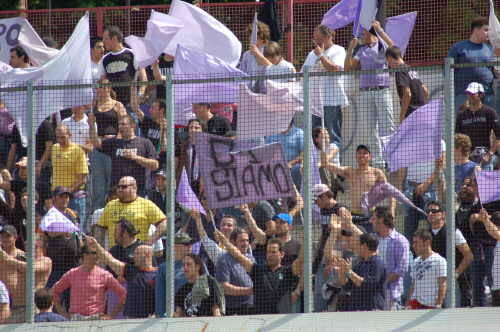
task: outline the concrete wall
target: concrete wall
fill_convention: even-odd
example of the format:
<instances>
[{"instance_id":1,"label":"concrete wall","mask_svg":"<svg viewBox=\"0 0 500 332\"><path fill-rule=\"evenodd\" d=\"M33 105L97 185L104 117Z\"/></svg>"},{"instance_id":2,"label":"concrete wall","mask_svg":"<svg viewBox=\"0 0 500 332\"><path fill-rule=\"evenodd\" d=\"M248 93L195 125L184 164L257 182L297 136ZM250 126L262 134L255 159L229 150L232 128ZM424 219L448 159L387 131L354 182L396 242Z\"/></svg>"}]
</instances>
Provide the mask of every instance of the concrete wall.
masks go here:
<instances>
[{"instance_id":1,"label":"concrete wall","mask_svg":"<svg viewBox=\"0 0 500 332\"><path fill-rule=\"evenodd\" d=\"M271 315L215 318L123 320L84 322L23 324L13 325L0 325L0 332L18 332L23 331L46 332L60 332L64 331L81 332L135 332L150 331L155 332L176 331L187 332L192 331L203 332L270 331L305 332L322 331L423 331L427 332L440 331L465 331L496 332L500 331L500 308L483 308L479 309L466 308L462 309L430 310L389 312L389 311L309 314Z\"/></svg>"}]
</instances>

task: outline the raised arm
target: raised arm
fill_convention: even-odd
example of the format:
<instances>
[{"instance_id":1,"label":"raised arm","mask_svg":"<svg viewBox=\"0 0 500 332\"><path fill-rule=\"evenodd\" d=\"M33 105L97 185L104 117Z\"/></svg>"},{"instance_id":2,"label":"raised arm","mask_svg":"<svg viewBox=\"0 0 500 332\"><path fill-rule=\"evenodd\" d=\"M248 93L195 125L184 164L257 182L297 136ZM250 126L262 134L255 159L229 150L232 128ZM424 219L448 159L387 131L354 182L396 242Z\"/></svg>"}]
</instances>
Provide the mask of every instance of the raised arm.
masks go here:
<instances>
[{"instance_id":1,"label":"raised arm","mask_svg":"<svg viewBox=\"0 0 500 332\"><path fill-rule=\"evenodd\" d=\"M93 237L87 236L85 240L86 244L95 250L96 250L98 256L101 262L106 265L113 270L116 274L120 276L124 276L125 265L126 264L116 259L108 252L101 246L99 244Z\"/></svg>"},{"instance_id":2,"label":"raised arm","mask_svg":"<svg viewBox=\"0 0 500 332\"><path fill-rule=\"evenodd\" d=\"M500 231L498 227L491 221L491 217L490 216L485 209L482 209L478 215L478 220L482 222L485 227L485 228L489 235L495 239L495 240L500 241Z\"/></svg>"},{"instance_id":3,"label":"raised arm","mask_svg":"<svg viewBox=\"0 0 500 332\"><path fill-rule=\"evenodd\" d=\"M239 207L240 211L244 214L244 217L251 232L257 241L259 245L265 245L267 241L267 237L265 232L257 226L257 225L250 211L250 210L246 204L244 204Z\"/></svg>"},{"instance_id":4,"label":"raised arm","mask_svg":"<svg viewBox=\"0 0 500 332\"><path fill-rule=\"evenodd\" d=\"M341 167L343 166L338 166L334 164L330 161L332 159L328 157L330 156L330 154L326 152L322 151L321 154L321 167L325 168L334 173L341 176L348 178L351 174L351 172L352 168L347 166Z\"/></svg>"},{"instance_id":5,"label":"raised arm","mask_svg":"<svg viewBox=\"0 0 500 332\"><path fill-rule=\"evenodd\" d=\"M389 36L384 30L378 21L374 20L376 21L373 21L372 26L376 31L378 34L387 45L389 47L395 46L392 40Z\"/></svg>"},{"instance_id":6,"label":"raised arm","mask_svg":"<svg viewBox=\"0 0 500 332\"><path fill-rule=\"evenodd\" d=\"M88 116L89 134L91 142L94 148L98 149L102 147L102 142L100 138L98 137L97 132L95 115L93 113L89 113Z\"/></svg>"},{"instance_id":7,"label":"raised arm","mask_svg":"<svg viewBox=\"0 0 500 332\"><path fill-rule=\"evenodd\" d=\"M256 45L252 44L249 49L252 55L254 55L255 58L258 63L263 66L268 67L272 66L272 64L260 51Z\"/></svg>"},{"instance_id":8,"label":"raised arm","mask_svg":"<svg viewBox=\"0 0 500 332\"><path fill-rule=\"evenodd\" d=\"M217 263L218 259L226 251L221 248L211 239L207 236L206 231L203 224L200 213L197 211L191 211L190 214L191 218L195 221L197 231L200 239L211 261L215 264Z\"/></svg>"},{"instance_id":9,"label":"raised arm","mask_svg":"<svg viewBox=\"0 0 500 332\"><path fill-rule=\"evenodd\" d=\"M333 255L334 245L338 240L340 236L341 230L341 222L337 215L333 214L330 217L330 219L331 231L324 248L324 256L325 262L329 263L333 262Z\"/></svg>"},{"instance_id":10,"label":"raised arm","mask_svg":"<svg viewBox=\"0 0 500 332\"><path fill-rule=\"evenodd\" d=\"M234 246L220 231L216 230L215 229L214 234L215 238L221 243L222 243L227 250L228 253L232 256L244 267L246 271L250 273L253 267L254 263L247 257L241 253L239 249Z\"/></svg>"},{"instance_id":11,"label":"raised arm","mask_svg":"<svg viewBox=\"0 0 500 332\"><path fill-rule=\"evenodd\" d=\"M358 70L361 68L359 60L355 59L353 54L354 50L358 44L358 40L357 38L353 38L349 44L344 64L344 68L346 71L351 70Z\"/></svg>"}]
</instances>

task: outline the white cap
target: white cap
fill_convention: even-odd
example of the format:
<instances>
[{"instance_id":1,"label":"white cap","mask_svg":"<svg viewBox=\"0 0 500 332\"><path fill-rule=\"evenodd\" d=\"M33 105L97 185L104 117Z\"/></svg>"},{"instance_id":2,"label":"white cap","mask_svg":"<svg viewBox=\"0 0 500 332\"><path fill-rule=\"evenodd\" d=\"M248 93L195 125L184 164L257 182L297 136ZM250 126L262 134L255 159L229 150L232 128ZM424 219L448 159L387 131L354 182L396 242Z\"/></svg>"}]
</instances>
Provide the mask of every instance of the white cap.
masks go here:
<instances>
[{"instance_id":1,"label":"white cap","mask_svg":"<svg viewBox=\"0 0 500 332\"><path fill-rule=\"evenodd\" d=\"M465 91L472 94L483 93L484 93L484 88L482 84L475 82L471 82L473 83L470 83Z\"/></svg>"},{"instance_id":2,"label":"white cap","mask_svg":"<svg viewBox=\"0 0 500 332\"><path fill-rule=\"evenodd\" d=\"M325 193L331 190L330 189L327 185L321 183L314 185L314 186L312 190L313 195L315 200L320 196Z\"/></svg>"}]
</instances>

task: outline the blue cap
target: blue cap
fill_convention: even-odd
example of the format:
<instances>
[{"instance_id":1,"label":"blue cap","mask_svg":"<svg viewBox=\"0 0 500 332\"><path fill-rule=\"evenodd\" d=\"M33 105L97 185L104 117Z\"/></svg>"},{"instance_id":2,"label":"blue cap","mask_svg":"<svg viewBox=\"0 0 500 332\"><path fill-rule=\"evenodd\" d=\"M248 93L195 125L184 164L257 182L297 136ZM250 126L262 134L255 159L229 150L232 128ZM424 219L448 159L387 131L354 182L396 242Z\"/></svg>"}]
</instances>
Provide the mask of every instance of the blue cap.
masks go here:
<instances>
[{"instance_id":1,"label":"blue cap","mask_svg":"<svg viewBox=\"0 0 500 332\"><path fill-rule=\"evenodd\" d=\"M274 220L280 219L286 222L290 225L294 224L293 223L293 219L289 214L285 213L281 213L276 215L271 219Z\"/></svg>"}]
</instances>

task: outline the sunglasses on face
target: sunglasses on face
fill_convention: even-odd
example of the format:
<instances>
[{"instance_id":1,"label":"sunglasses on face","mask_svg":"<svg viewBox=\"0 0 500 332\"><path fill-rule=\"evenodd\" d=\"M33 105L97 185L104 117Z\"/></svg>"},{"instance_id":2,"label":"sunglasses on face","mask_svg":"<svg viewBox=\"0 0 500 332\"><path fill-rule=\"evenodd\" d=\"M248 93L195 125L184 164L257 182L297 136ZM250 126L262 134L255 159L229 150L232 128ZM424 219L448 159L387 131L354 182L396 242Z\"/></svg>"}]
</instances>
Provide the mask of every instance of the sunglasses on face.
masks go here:
<instances>
[{"instance_id":1,"label":"sunglasses on face","mask_svg":"<svg viewBox=\"0 0 500 332\"><path fill-rule=\"evenodd\" d=\"M438 213L443 211L440 209L428 209L425 211L429 214L434 213Z\"/></svg>"},{"instance_id":2,"label":"sunglasses on face","mask_svg":"<svg viewBox=\"0 0 500 332\"><path fill-rule=\"evenodd\" d=\"M117 185L117 188L121 189L125 189L130 186L132 186L132 184L119 184L121 185Z\"/></svg>"}]
</instances>

